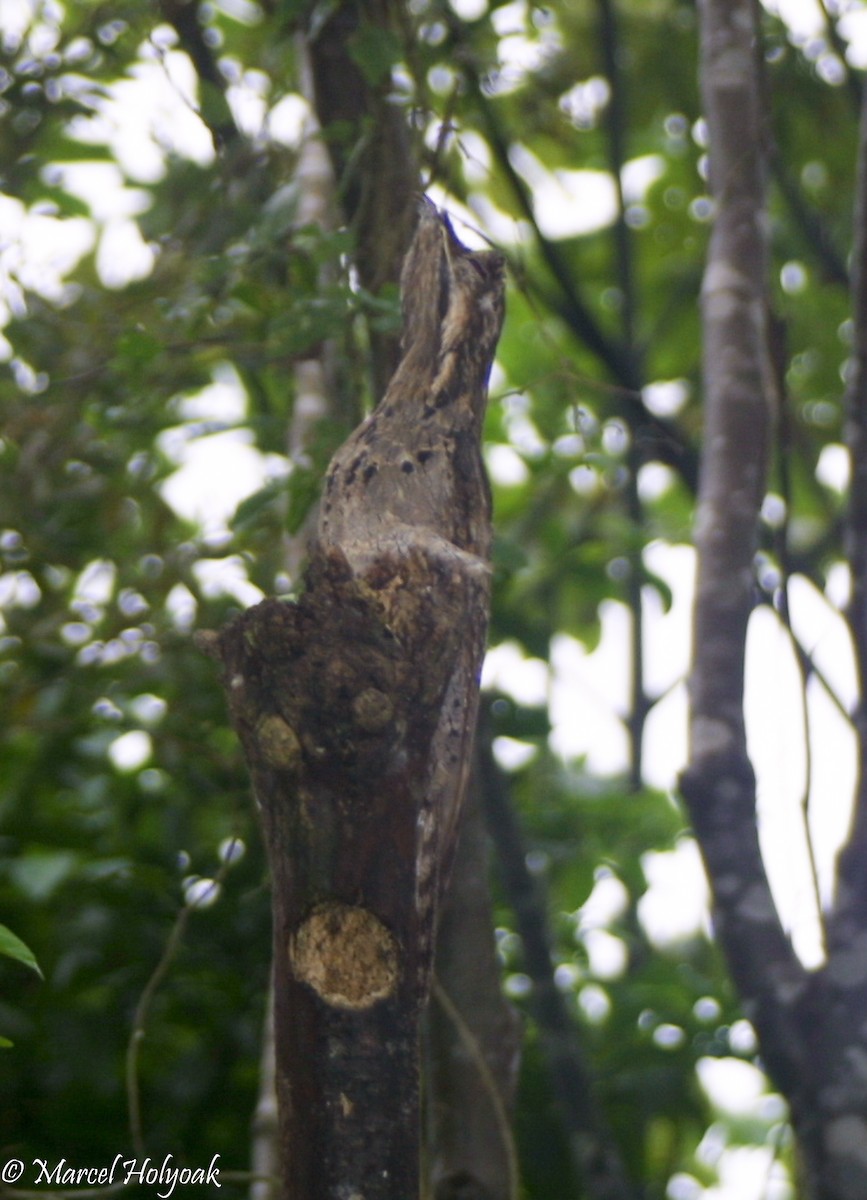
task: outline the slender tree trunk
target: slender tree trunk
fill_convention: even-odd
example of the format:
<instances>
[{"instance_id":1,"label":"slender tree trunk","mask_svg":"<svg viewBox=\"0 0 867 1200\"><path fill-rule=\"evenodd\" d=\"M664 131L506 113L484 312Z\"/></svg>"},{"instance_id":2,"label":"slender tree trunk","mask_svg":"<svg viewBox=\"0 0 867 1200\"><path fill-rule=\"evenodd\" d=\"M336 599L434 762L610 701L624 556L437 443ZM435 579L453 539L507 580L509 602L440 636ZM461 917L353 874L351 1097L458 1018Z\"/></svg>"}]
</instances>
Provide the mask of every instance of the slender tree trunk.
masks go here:
<instances>
[{"instance_id":1,"label":"slender tree trunk","mask_svg":"<svg viewBox=\"0 0 867 1200\"><path fill-rule=\"evenodd\" d=\"M698 569L691 695L690 763L681 781L712 888L715 927L747 1015L755 1025L765 1066L790 1105L806 1197L810 1200L852 1200L867 1195L867 955L863 843L865 804L860 803L853 842L841 862L839 895L829 919L828 960L818 972L805 971L780 924L761 857L756 822L756 783L747 753L743 711L745 637L753 600L752 565L763 493L774 395L768 351L765 170L757 75L758 33L754 0L705 0L700 4L702 84L709 135L710 169L716 212L703 289L705 429L696 530ZM853 495L850 524L854 585L852 622L860 657L864 657L863 515L864 437L863 362L867 345L864 332L864 155L862 151L855 303L861 322L857 342L858 369L850 398L850 447L853 457Z\"/></svg>"},{"instance_id":2,"label":"slender tree trunk","mask_svg":"<svg viewBox=\"0 0 867 1200\"><path fill-rule=\"evenodd\" d=\"M760 506L763 499L771 417L766 340L766 299L765 182L754 56L756 32L752 0L703 0L701 12L701 75L710 146L710 170L716 213L703 286L705 428L695 536L698 559L691 694L690 763L682 783L713 891L715 926L749 1017L756 1024L770 1070L784 1091L791 1091L791 1051L796 1044L794 1018L785 997L797 998L808 982L780 925L761 858L755 812L755 777L747 754L743 710L744 658L747 624L753 605L753 566Z\"/></svg>"}]
</instances>

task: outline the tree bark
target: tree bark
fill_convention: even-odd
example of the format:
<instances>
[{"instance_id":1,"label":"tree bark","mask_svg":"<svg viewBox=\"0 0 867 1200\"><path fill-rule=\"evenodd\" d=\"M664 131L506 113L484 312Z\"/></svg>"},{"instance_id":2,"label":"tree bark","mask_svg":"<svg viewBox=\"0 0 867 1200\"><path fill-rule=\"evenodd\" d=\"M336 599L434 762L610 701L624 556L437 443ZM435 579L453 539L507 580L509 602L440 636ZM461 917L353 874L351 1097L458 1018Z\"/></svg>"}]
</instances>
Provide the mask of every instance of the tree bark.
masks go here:
<instances>
[{"instance_id":1,"label":"tree bark","mask_svg":"<svg viewBox=\"0 0 867 1200\"><path fill-rule=\"evenodd\" d=\"M640 1190L631 1183L616 1140L598 1098L593 1076L563 994L555 982L546 907L536 883L526 866L526 849L508 792L507 780L494 759L490 737L483 725L477 752L479 778L486 815L506 895L514 913L517 928L523 943L525 968L532 981L531 1012L537 1024L555 1099L566 1131L575 1171L592 1200L636 1200Z\"/></svg>"},{"instance_id":2,"label":"tree bark","mask_svg":"<svg viewBox=\"0 0 867 1200\"><path fill-rule=\"evenodd\" d=\"M454 868L438 933L434 985L427 1016L430 1177L434 1200L514 1200L519 1194L519 1171L511 1126L524 1026L502 992L501 967L496 954L488 873L488 846L477 773L473 774L463 815Z\"/></svg>"},{"instance_id":3,"label":"tree bark","mask_svg":"<svg viewBox=\"0 0 867 1200\"><path fill-rule=\"evenodd\" d=\"M408 40L412 35L405 27L406 18L399 0L345 0L331 8L326 18L317 24L308 37L316 112L321 126L330 132L328 142L343 208L356 233L355 261L362 286L374 295L397 278L412 232L415 201L419 191L419 169L403 109L393 101L390 64L381 68L378 76L362 70L356 50L361 38L376 38L381 45ZM396 343L392 337L372 332L374 391L380 395L396 365Z\"/></svg>"},{"instance_id":4,"label":"tree bark","mask_svg":"<svg viewBox=\"0 0 867 1200\"><path fill-rule=\"evenodd\" d=\"M335 1200L361 1194L368 1200L405 1200L417 1194L419 1179L418 1023L429 985L437 911L448 876L469 764L489 603L490 506L479 446L487 380L503 315L503 265L499 255L466 251L444 218L426 201L404 270L404 357L380 405L333 457L303 595L296 604L267 599L231 623L210 646L222 662L232 720L240 736L261 810L273 884L276 1061L283 1193L287 1200Z\"/></svg>"},{"instance_id":5,"label":"tree bark","mask_svg":"<svg viewBox=\"0 0 867 1200\"><path fill-rule=\"evenodd\" d=\"M698 568L691 689L690 764L681 782L713 889L715 925L747 1012L759 1031L769 1067L784 1090L792 1088L790 1040L786 1038L785 1006L780 1003L784 982L793 998L807 982L779 922L762 861L755 816L755 778L747 754L743 710L744 656L747 625L753 602L752 567L765 480L771 413L766 333L765 179L754 58L756 32L752 0L705 0L701 7L702 86L709 132L711 184L717 207L703 287L705 430L695 534Z\"/></svg>"},{"instance_id":6,"label":"tree bark","mask_svg":"<svg viewBox=\"0 0 867 1200\"><path fill-rule=\"evenodd\" d=\"M752 572L774 396L767 330L765 171L757 75L758 33L754 0L703 0L700 6L702 82L709 137L711 183L717 208L703 287L705 430L695 537L698 557L694 658L691 677L690 762L681 782L712 888L715 927L745 1011L756 1027L764 1065L789 1103L797 1141L804 1193L811 1200L852 1200L867 1195L867 943L864 932L862 818L856 822L856 837L841 863L839 896L829 920L828 960L818 972L805 971L780 924L761 857L756 820L756 780L747 754L743 712L745 637L753 600ZM856 349L859 365L850 401L853 496L850 525L855 585L853 623L856 639L863 638L863 552L864 422L863 372L867 343L862 326ZM862 150L860 229L856 257L861 272L864 264L864 156ZM855 284L858 311L867 312L861 282Z\"/></svg>"},{"instance_id":7,"label":"tree bark","mask_svg":"<svg viewBox=\"0 0 867 1200\"><path fill-rule=\"evenodd\" d=\"M771 415L766 340L766 265L764 180L754 59L755 35L752 0L706 0L701 6L702 82L710 145L710 173L717 208L703 286L705 429L695 535L698 565L691 689L690 762L682 783L714 893L716 927L749 1015L770 1039L777 1022L777 988L769 985L771 963L776 976L800 987L804 976L778 920L761 858L755 816L755 779L747 755L743 711L744 655L747 626L753 603L753 565L760 505L763 499Z\"/></svg>"}]
</instances>

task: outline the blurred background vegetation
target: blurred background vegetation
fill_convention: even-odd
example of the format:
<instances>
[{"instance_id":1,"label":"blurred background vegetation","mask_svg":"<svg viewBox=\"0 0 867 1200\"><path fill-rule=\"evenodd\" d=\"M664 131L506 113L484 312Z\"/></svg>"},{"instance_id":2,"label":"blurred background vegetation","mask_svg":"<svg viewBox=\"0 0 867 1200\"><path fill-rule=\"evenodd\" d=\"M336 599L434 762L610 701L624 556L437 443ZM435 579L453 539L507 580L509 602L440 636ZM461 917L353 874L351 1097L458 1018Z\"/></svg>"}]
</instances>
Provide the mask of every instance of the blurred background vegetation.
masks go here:
<instances>
[{"instance_id":1,"label":"blurred background vegetation","mask_svg":"<svg viewBox=\"0 0 867 1200\"><path fill-rule=\"evenodd\" d=\"M185 904L192 905L182 945L152 1002L137 1059L147 1153L246 1170L270 961L268 880L247 778L214 670L191 641L261 595L291 591L286 548L300 532L326 460L376 394L370 347L399 328L395 287L368 290L351 267L357 227L305 218L306 174L298 168L316 133L304 77L305 44L332 9L288 0L214 0L200 4L13 0L0 17L0 920L33 950L45 979L13 957L0 963L0 1117L0 1155L103 1164L130 1147L127 1053L137 1007ZM702 917L700 889L683 884L681 929L652 928L642 904L654 871L675 878L692 845L677 799L643 768L671 724L647 725L661 696L643 668L672 596L659 553L690 544L700 417L698 292L711 214L697 79L696 13L690 0L414 1L395 10L389 36L358 34L350 51L361 72L403 117L430 193L454 212L465 240L488 236L509 255L512 283L485 434L496 508L495 592L490 643L494 745L550 915L556 974L629 1169L647 1197L788 1196L785 1106L761 1082L750 1027L742 1020ZM821 587L840 556L840 484L821 466L841 440L841 375L849 351L847 275L858 106L857 37L864 6L839 3L807 33L786 25L767 3L763 18L776 307L790 363L774 487L791 519L770 513L762 548L769 571L795 570ZM532 1019L528 1021L516 1127L525 1195L539 1199L580 1195ZM551 656L593 652L612 613L622 634L619 711L609 717L617 769L599 770L598 746L571 750L592 707L576 675L565 700ZM331 347L332 406L289 455L301 387L298 365ZM525 1010L532 991L512 910L493 863L506 991ZM741 1100L728 1108L704 1081L709 1060L730 1070ZM324 132L351 157L357 132L336 124ZM669 687L683 698L682 663L674 656ZM333 212L347 199L336 179Z\"/></svg>"}]
</instances>

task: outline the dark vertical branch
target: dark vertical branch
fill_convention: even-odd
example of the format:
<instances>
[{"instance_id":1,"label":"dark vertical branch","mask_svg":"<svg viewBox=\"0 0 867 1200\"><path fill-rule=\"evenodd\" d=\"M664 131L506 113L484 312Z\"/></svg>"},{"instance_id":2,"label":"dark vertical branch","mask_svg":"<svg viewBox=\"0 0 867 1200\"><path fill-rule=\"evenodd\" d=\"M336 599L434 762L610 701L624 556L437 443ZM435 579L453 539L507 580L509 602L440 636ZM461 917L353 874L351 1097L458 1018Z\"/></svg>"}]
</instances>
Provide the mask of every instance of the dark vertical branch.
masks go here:
<instances>
[{"instance_id":1,"label":"dark vertical branch","mask_svg":"<svg viewBox=\"0 0 867 1200\"><path fill-rule=\"evenodd\" d=\"M787 634L796 662L799 681L799 715L804 733L805 768L800 803L814 905L822 941L822 949L826 949L826 933L819 881L819 876L810 822L810 800L813 776L812 736L810 710L808 699L808 687L812 672L812 665L809 657L803 650L795 634L792 622L789 596L790 592L791 573L787 561L786 549L782 549L780 556L782 572L782 581L778 591L776 609ZM784 545L785 533L781 539Z\"/></svg>"},{"instance_id":2,"label":"dark vertical branch","mask_svg":"<svg viewBox=\"0 0 867 1200\"><path fill-rule=\"evenodd\" d=\"M490 736L481 728L477 750L479 776L490 834L496 850L498 866L523 944L524 966L533 984L530 1002L532 1014L538 1025L554 1095L565 1125L575 1170L592 1200L636 1200L639 1191L631 1184L618 1147L599 1102L590 1068L580 1045L579 1033L555 981L546 909L537 884L526 867L526 851L505 778L493 755Z\"/></svg>"},{"instance_id":3,"label":"dark vertical branch","mask_svg":"<svg viewBox=\"0 0 867 1200\"><path fill-rule=\"evenodd\" d=\"M614 226L617 272L622 308L623 372L619 380L625 389L640 395L643 378L636 333L637 309L633 239L628 225L623 187L623 170L626 159L625 141L626 119L624 108L626 85L619 63L618 33L614 0L598 0L604 69L610 88L607 128L610 170L615 183L617 210ZM633 788L641 787L644 728L650 707L644 684L644 624L642 584L644 572L641 547L636 536L635 547L628 552L629 574L627 582L627 601L631 616L630 697L627 724L630 748L630 781ZM627 460L626 504L630 522L637 531L643 525L643 511L638 491L637 474L642 461L639 446L643 439L641 414L639 409L632 415Z\"/></svg>"},{"instance_id":4,"label":"dark vertical branch","mask_svg":"<svg viewBox=\"0 0 867 1200\"><path fill-rule=\"evenodd\" d=\"M855 653L858 683L858 698L855 715L855 726L858 742L859 777L853 826L849 843L840 861L839 890L836 919L839 925L846 909L860 925L867 910L867 891L863 866L867 852L867 92L865 88L860 125L854 218L854 240L851 264L851 286L854 338L846 400L845 436L849 452L851 477L846 528L846 547L851 573L851 594L848 617Z\"/></svg>"},{"instance_id":5,"label":"dark vertical branch","mask_svg":"<svg viewBox=\"0 0 867 1200\"><path fill-rule=\"evenodd\" d=\"M643 585L644 571L641 546L629 550L629 573L627 581L627 602L630 612L630 687L629 710L626 722L630 748L629 771L629 784L635 791L643 784L643 751L646 720L651 707L645 686L644 663L644 616ZM636 540L643 523L643 510L637 488L638 457L631 439L628 456L627 509Z\"/></svg>"},{"instance_id":6,"label":"dark vertical branch","mask_svg":"<svg viewBox=\"0 0 867 1200\"><path fill-rule=\"evenodd\" d=\"M541 256L560 293L559 311L566 323L609 371L619 378L623 352L622 347L601 328L576 284L573 272L558 246L543 235L536 219L531 190L515 169L510 159L508 137L492 107L484 95L481 81L471 57L465 54L462 58L462 67L477 101L481 118L498 166L501 170L518 209L531 226Z\"/></svg>"},{"instance_id":7,"label":"dark vertical branch","mask_svg":"<svg viewBox=\"0 0 867 1200\"><path fill-rule=\"evenodd\" d=\"M195 0L160 0L160 10L166 21L175 29L183 49L191 59L200 83L200 116L211 134L216 151L224 151L239 139L239 132L227 100L227 82L221 71L211 46L206 39L201 17L201 5Z\"/></svg>"},{"instance_id":8,"label":"dark vertical branch","mask_svg":"<svg viewBox=\"0 0 867 1200\"><path fill-rule=\"evenodd\" d=\"M632 240L626 217L626 207L623 186L623 168L626 160L625 141L626 136L625 91L626 84L619 63L619 38L614 0L598 0L603 65L610 92L608 107L607 133L609 152L609 165L614 182L617 200L617 211L614 227L618 282L621 292L623 341L627 357L627 371L623 374L635 375L634 357L635 349L636 297ZM637 379L622 378L623 386L636 387Z\"/></svg>"},{"instance_id":9,"label":"dark vertical branch","mask_svg":"<svg viewBox=\"0 0 867 1200\"><path fill-rule=\"evenodd\" d=\"M787 207L795 225L800 231L808 248L821 272L828 281L845 286L849 285L849 274L845 260L840 254L827 221L809 204L798 183L789 170L782 156L776 148L772 146L770 164L775 184Z\"/></svg>"},{"instance_id":10,"label":"dark vertical branch","mask_svg":"<svg viewBox=\"0 0 867 1200\"><path fill-rule=\"evenodd\" d=\"M755 776L747 755L743 708L745 640L753 599L753 564L760 507L764 494L771 415L771 377L767 348L765 170L754 53L757 33L752 0L705 0L700 4L702 88L709 133L711 185L717 208L703 285L705 429L695 534L698 561L693 663L691 676L690 759L682 784L712 887L716 928L748 1014L758 1028L767 1064L780 1087L794 1086L797 1074L789 1006L802 998L806 979L780 924L761 857L755 813Z\"/></svg>"},{"instance_id":11,"label":"dark vertical branch","mask_svg":"<svg viewBox=\"0 0 867 1200\"><path fill-rule=\"evenodd\" d=\"M556 289L554 297L546 297L546 302L615 379L622 381L633 377L629 348L601 327L575 278L574 272L558 244L547 239L539 227L535 214L532 192L511 163L509 133L498 116L495 105L486 94L469 40L457 19L447 6L442 6L440 14L449 27L455 52L497 166L521 215L530 226L541 258ZM697 456L692 445L674 420L653 415L645 406L639 389L624 387L611 390L612 409L632 426L641 428L641 461L659 460L678 472L691 492L695 490L697 478Z\"/></svg>"},{"instance_id":12,"label":"dark vertical branch","mask_svg":"<svg viewBox=\"0 0 867 1200\"><path fill-rule=\"evenodd\" d=\"M778 144L779 127L771 128L772 100L771 78L761 43L757 43L756 55L760 100L766 116L763 133L769 171L778 192L789 211L795 228L799 230L816 263L827 280L848 286L849 278L847 263L838 250L829 224L820 212L809 203L795 174L791 170ZM756 0L755 8L757 24L761 21L761 4ZM840 37L825 11L826 20L835 37ZM847 83L858 85L852 74L847 72Z\"/></svg>"},{"instance_id":13,"label":"dark vertical branch","mask_svg":"<svg viewBox=\"0 0 867 1200\"><path fill-rule=\"evenodd\" d=\"M825 18L825 27L830 45L840 62L845 72L845 84L855 112L859 112L862 102L860 80L848 65L848 48L845 40L841 34L836 20L829 10L827 0L817 0Z\"/></svg>"},{"instance_id":14,"label":"dark vertical branch","mask_svg":"<svg viewBox=\"0 0 867 1200\"><path fill-rule=\"evenodd\" d=\"M419 169L403 109L391 102L391 69L374 78L363 72L353 52L361 37L380 36L384 42L406 39L400 6L393 0L349 0L334 6L309 39L317 118L327 134L340 194L348 220L356 231L355 261L362 285L373 294L399 278L401 261L410 241L419 186ZM373 333L375 394L381 394L397 362L397 339Z\"/></svg>"},{"instance_id":15,"label":"dark vertical branch","mask_svg":"<svg viewBox=\"0 0 867 1200\"><path fill-rule=\"evenodd\" d=\"M488 844L476 772L467 797L453 874L438 934L435 970L436 981L428 1011L430 1171L434 1200L465 1200L470 1196L483 1196L488 1200L517 1200L520 1184L511 1126L523 1031L520 1019L502 992L501 968L495 949L492 905L488 880Z\"/></svg>"},{"instance_id":16,"label":"dark vertical branch","mask_svg":"<svg viewBox=\"0 0 867 1200\"><path fill-rule=\"evenodd\" d=\"M618 365L621 360L621 346L601 328L576 283L574 274L560 248L543 234L537 222L531 190L516 170L510 158L510 144L508 133L486 95L475 53L459 20L451 8L445 4L439 7L439 16L448 26L456 60L478 111L479 119L493 152L494 158L519 211L531 228L542 259L558 289L560 314L574 332L614 375L619 375Z\"/></svg>"}]
</instances>

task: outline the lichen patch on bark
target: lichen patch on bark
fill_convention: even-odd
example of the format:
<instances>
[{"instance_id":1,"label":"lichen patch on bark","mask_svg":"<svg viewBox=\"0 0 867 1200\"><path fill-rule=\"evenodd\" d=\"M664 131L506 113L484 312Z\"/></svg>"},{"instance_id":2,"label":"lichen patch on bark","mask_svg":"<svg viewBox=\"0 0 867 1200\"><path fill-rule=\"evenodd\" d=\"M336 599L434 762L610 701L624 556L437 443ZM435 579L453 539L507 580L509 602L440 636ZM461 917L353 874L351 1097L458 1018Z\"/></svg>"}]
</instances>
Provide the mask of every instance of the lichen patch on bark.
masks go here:
<instances>
[{"instance_id":1,"label":"lichen patch on bark","mask_svg":"<svg viewBox=\"0 0 867 1200\"><path fill-rule=\"evenodd\" d=\"M396 939L379 919L366 909L337 902L326 902L313 909L290 940L288 951L292 970L297 978L308 985L327 1003L335 1007L360 1010L368 1008L391 995L397 985L399 974L399 954Z\"/></svg>"},{"instance_id":2,"label":"lichen patch on bark","mask_svg":"<svg viewBox=\"0 0 867 1200\"><path fill-rule=\"evenodd\" d=\"M263 760L273 769L296 772L300 767L302 751L300 742L294 730L277 714L262 716L256 727L256 736L258 740Z\"/></svg>"}]
</instances>

